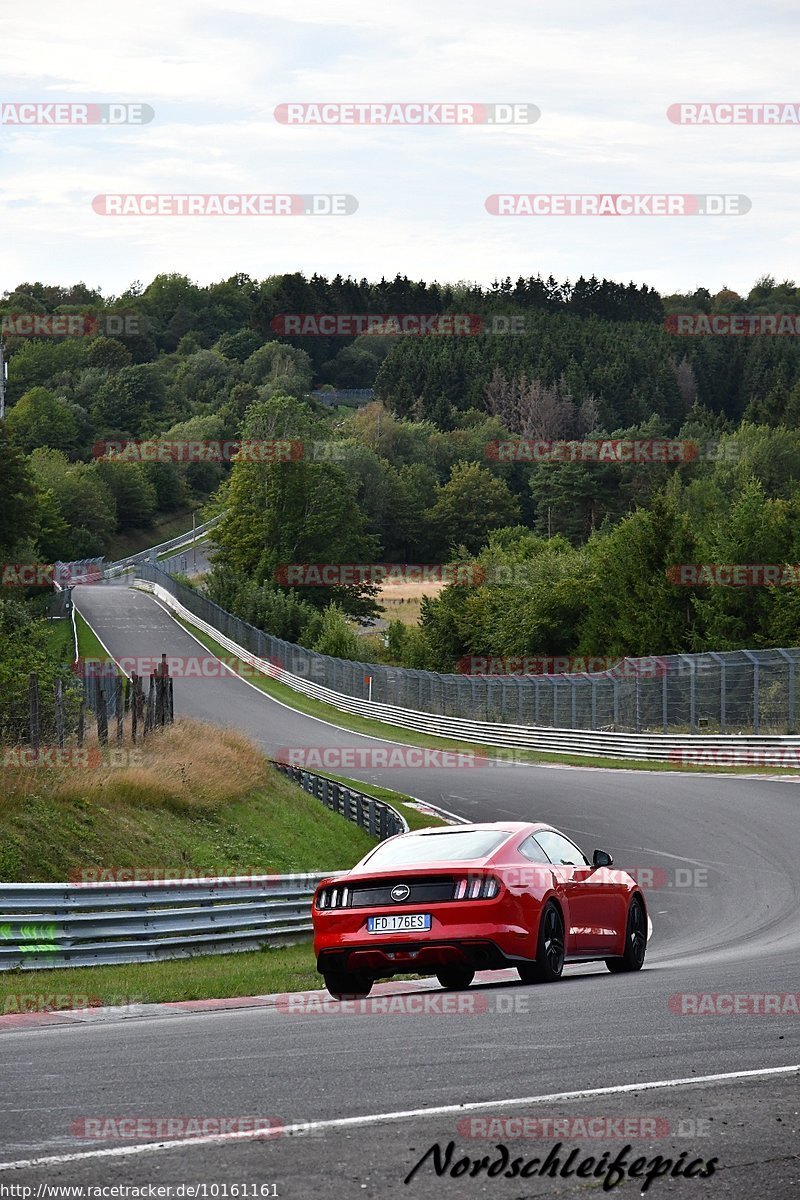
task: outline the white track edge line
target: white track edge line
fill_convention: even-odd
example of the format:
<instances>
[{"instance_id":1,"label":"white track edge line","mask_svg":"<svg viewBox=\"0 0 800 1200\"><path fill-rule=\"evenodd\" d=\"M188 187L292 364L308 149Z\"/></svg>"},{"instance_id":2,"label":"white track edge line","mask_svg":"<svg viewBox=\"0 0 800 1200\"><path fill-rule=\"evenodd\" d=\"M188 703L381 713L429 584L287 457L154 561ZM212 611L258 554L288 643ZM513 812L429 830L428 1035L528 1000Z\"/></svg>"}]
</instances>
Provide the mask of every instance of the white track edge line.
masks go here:
<instances>
[{"instance_id":1,"label":"white track edge line","mask_svg":"<svg viewBox=\"0 0 800 1200\"><path fill-rule=\"evenodd\" d=\"M308 1122L269 1130L250 1130L192 1138L138 1144L130 1147L116 1147L0 1163L0 1171L67 1164L73 1162L151 1153L186 1147L220 1145L238 1141L266 1140L279 1136L308 1135L311 1131L364 1126L415 1118L461 1114L482 1109L567 1101L709 1083L719 1083L741 1079L787 1075L800 1072L800 1064L786 1066L746 1070L667 1080L660 1080L524 1097L472 1102Z\"/></svg>"}]
</instances>

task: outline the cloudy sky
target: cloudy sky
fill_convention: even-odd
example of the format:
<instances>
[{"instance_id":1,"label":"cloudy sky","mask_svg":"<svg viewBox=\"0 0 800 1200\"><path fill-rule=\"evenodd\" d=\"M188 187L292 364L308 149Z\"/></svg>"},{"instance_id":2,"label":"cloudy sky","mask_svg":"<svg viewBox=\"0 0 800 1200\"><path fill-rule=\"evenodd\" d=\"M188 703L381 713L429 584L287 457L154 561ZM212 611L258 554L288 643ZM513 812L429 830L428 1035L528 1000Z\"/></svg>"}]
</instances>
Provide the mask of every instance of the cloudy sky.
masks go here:
<instances>
[{"instance_id":1,"label":"cloudy sky","mask_svg":"<svg viewBox=\"0 0 800 1200\"><path fill-rule=\"evenodd\" d=\"M663 291L728 287L746 291L760 274L800 278L796 195L800 126L683 127L667 120L666 107L678 101L797 101L797 1L675 0L665 6L631 0L498 0L403 0L402 4L356 0L135 0L42 1L7 7L0 17L1 102L148 103L156 116L147 126L0 127L0 293L25 279L67 283L81 279L112 294L161 272L178 271L204 283L242 271L258 278L283 271L481 281L540 272L562 279L592 274L651 283ZM275 106L289 101L534 103L543 114L536 124L511 127L297 127L275 121ZM346 217L105 217L91 208L97 193L346 193L358 197L358 212ZM483 207L487 195L495 193L731 193L751 197L748 215L716 217L493 217Z\"/></svg>"}]
</instances>

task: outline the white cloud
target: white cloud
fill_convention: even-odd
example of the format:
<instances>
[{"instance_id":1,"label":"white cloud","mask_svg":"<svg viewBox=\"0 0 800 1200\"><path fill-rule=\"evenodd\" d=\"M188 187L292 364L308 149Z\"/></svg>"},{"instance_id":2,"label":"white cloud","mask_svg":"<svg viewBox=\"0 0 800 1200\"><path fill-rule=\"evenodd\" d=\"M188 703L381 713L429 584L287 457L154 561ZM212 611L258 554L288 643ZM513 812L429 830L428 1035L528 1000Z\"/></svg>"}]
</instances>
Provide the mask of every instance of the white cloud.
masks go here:
<instances>
[{"instance_id":1,"label":"white cloud","mask_svg":"<svg viewBox=\"0 0 800 1200\"><path fill-rule=\"evenodd\" d=\"M276 0L140 0L134 5L43 0L2 17L0 51L3 99L136 99L156 108L156 121L144 128L28 130L0 127L0 226L9 287L19 277L66 281L84 277L113 291L161 270L181 270L205 280L243 270L255 275L300 269L373 276L401 270L418 277L489 279L518 273L597 274L648 281L666 289L704 285L747 287L762 270L790 276L796 244L794 201L800 128L680 128L666 121L665 110L674 100L791 99L795 89L794 3L787 0L757 10L743 0L677 0L662 10L634 0L569 0L548 9L520 0L489 6L477 0L408 0L403 6L302 0L290 6ZM755 206L748 217L704 221L492 219L482 210L485 195L498 191L723 191L750 194ZM353 218L325 220L102 219L89 206L97 191L345 191L359 196L361 211ZM531 128L290 128L273 122L273 107L284 100L525 100L542 108L542 120Z\"/></svg>"}]
</instances>

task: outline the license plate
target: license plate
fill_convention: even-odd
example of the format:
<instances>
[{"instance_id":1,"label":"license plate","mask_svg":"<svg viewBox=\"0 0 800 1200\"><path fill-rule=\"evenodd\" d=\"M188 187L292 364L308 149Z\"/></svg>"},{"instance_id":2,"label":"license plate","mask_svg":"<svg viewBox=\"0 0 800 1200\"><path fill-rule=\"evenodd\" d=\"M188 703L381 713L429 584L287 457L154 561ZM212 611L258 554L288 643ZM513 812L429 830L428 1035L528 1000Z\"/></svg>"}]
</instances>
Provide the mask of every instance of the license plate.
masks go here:
<instances>
[{"instance_id":1,"label":"license plate","mask_svg":"<svg viewBox=\"0 0 800 1200\"><path fill-rule=\"evenodd\" d=\"M427 914L394 914L383 916L370 916L367 921L367 931L371 933L382 933L428 931L431 929L431 916Z\"/></svg>"}]
</instances>

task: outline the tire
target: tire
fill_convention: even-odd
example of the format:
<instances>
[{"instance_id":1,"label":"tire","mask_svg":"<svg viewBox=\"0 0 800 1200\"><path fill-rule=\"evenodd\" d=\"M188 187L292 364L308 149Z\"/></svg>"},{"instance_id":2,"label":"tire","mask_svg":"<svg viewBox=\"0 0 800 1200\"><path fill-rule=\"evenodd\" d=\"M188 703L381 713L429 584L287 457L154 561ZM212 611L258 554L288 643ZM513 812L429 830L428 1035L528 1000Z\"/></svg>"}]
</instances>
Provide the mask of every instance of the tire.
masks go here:
<instances>
[{"instance_id":1,"label":"tire","mask_svg":"<svg viewBox=\"0 0 800 1200\"><path fill-rule=\"evenodd\" d=\"M647 947L647 927L644 909L641 902L638 898L634 898L629 908L626 925L625 953L620 957L609 958L605 960L608 970L612 973L620 973L640 970L644 963Z\"/></svg>"},{"instance_id":2,"label":"tire","mask_svg":"<svg viewBox=\"0 0 800 1200\"><path fill-rule=\"evenodd\" d=\"M336 999L346 999L356 997L366 997L372 989L373 980L365 976L342 972L340 973L324 973L323 977L327 990Z\"/></svg>"},{"instance_id":3,"label":"tire","mask_svg":"<svg viewBox=\"0 0 800 1200\"><path fill-rule=\"evenodd\" d=\"M475 971L471 967L451 966L442 968L436 971L436 976L441 986L446 990L458 991L468 988L474 979Z\"/></svg>"},{"instance_id":4,"label":"tire","mask_svg":"<svg viewBox=\"0 0 800 1200\"><path fill-rule=\"evenodd\" d=\"M564 924L562 915L556 905L549 901L542 912L537 941L537 953L535 962L518 965L517 969L523 983L554 982L561 977L564 965L565 949Z\"/></svg>"}]
</instances>

